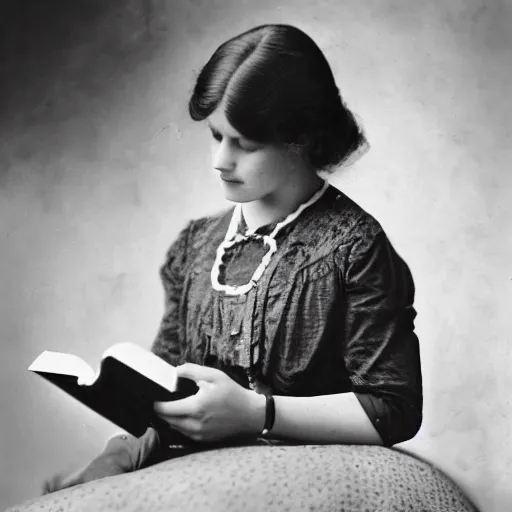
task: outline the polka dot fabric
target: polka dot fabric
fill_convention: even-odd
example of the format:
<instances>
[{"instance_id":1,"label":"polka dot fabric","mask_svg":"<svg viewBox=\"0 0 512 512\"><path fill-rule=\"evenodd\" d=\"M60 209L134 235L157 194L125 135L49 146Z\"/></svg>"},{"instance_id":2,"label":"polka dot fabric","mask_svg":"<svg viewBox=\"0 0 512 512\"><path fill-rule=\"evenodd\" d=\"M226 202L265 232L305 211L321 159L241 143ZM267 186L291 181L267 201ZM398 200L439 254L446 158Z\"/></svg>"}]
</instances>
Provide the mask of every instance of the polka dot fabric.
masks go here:
<instances>
[{"instance_id":1,"label":"polka dot fabric","mask_svg":"<svg viewBox=\"0 0 512 512\"><path fill-rule=\"evenodd\" d=\"M272 446L268 445L225 448L198 452L164 462L135 472L109 477L43 496L10 509L5 512L105 512L109 511L138 512L206 511L239 512L266 511L321 512L408 512L477 512L456 486L438 470L429 464L396 450L372 446L313 445L303 446Z\"/></svg>"}]
</instances>

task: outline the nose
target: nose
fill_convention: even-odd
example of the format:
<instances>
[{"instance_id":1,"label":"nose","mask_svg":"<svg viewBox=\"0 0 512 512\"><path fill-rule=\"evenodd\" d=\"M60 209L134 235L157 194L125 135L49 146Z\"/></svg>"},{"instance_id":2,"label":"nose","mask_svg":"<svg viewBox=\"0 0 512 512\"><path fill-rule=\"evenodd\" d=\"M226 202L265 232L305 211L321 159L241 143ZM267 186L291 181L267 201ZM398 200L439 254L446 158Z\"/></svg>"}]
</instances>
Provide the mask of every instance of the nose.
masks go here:
<instances>
[{"instance_id":1,"label":"nose","mask_svg":"<svg viewBox=\"0 0 512 512\"><path fill-rule=\"evenodd\" d=\"M213 149L213 165L216 170L223 171L230 171L234 169L236 165L236 161L234 152L226 139L224 139L216 144Z\"/></svg>"}]
</instances>

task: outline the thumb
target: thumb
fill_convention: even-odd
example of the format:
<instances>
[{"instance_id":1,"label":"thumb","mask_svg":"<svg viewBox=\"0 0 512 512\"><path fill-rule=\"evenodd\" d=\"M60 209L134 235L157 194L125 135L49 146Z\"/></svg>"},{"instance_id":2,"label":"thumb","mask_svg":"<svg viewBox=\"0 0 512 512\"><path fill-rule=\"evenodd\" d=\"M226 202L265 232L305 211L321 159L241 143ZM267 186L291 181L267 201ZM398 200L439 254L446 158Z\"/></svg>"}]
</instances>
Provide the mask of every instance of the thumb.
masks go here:
<instances>
[{"instance_id":1,"label":"thumb","mask_svg":"<svg viewBox=\"0 0 512 512\"><path fill-rule=\"evenodd\" d=\"M219 370L214 368L203 366L191 363L186 363L181 365L176 368L178 376L190 379L196 382L203 381L212 383L216 382L223 373Z\"/></svg>"}]
</instances>

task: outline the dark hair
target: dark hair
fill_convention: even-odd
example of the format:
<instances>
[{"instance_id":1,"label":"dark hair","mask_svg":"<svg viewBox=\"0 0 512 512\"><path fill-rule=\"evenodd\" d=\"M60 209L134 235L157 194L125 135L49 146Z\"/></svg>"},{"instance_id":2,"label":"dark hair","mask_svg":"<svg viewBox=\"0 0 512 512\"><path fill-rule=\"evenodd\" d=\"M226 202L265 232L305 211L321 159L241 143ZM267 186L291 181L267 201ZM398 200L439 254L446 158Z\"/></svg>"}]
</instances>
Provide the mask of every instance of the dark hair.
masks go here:
<instances>
[{"instance_id":1,"label":"dark hair","mask_svg":"<svg viewBox=\"0 0 512 512\"><path fill-rule=\"evenodd\" d=\"M312 39L297 27L278 24L259 26L230 39L221 45L202 69L197 79L189 104L189 112L192 119L198 121L206 119L223 100L225 107L225 115L232 126L247 138L262 142L276 142L304 148L311 164L318 171L329 170L345 161L359 149L366 148L367 142L356 120L341 98L330 67L323 53Z\"/></svg>"}]
</instances>

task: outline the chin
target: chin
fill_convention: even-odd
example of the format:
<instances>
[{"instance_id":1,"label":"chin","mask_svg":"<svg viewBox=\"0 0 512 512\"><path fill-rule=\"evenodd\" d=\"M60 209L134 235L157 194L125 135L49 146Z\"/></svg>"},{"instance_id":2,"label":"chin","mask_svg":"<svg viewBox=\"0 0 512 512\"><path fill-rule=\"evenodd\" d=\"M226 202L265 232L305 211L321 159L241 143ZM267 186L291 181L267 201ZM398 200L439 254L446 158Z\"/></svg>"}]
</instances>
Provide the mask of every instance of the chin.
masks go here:
<instances>
[{"instance_id":1,"label":"chin","mask_svg":"<svg viewBox=\"0 0 512 512\"><path fill-rule=\"evenodd\" d=\"M226 200L233 202L240 203L245 203L253 201L254 199L247 196L243 194L239 194L227 192L224 195Z\"/></svg>"},{"instance_id":2,"label":"chin","mask_svg":"<svg viewBox=\"0 0 512 512\"><path fill-rule=\"evenodd\" d=\"M232 189L228 189L224 186L224 196L226 200L239 203L244 203L253 201L259 199L253 195L249 193L245 190L245 191L241 188L238 190Z\"/></svg>"}]
</instances>

